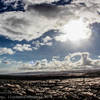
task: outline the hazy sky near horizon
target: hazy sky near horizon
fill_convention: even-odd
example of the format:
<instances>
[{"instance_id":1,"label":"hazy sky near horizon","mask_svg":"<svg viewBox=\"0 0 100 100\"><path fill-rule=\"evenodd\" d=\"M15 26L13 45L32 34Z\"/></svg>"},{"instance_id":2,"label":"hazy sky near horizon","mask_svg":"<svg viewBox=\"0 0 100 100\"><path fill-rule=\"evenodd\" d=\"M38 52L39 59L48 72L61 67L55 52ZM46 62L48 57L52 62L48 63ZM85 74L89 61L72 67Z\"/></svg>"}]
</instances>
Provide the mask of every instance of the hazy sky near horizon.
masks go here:
<instances>
[{"instance_id":1,"label":"hazy sky near horizon","mask_svg":"<svg viewBox=\"0 0 100 100\"><path fill-rule=\"evenodd\" d=\"M11 72L28 71L32 71L43 70L41 71L63 70L82 69L84 65L87 68L100 68L100 0L1 0L0 3L0 66L1 70L0 72L7 72L5 71Z\"/></svg>"}]
</instances>

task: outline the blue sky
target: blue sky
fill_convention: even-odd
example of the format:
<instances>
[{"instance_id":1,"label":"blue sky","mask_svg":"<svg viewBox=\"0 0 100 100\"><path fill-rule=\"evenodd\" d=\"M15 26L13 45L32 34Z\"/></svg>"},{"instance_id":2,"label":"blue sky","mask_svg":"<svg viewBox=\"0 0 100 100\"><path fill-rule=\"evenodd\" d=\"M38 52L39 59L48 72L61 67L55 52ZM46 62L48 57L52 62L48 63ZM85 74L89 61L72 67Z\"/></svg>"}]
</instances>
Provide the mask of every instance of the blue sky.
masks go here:
<instances>
[{"instance_id":1,"label":"blue sky","mask_svg":"<svg viewBox=\"0 0 100 100\"><path fill-rule=\"evenodd\" d=\"M72 0L74 1L68 0L37 0L39 1L33 0L17 0L7 1L1 0L0 3L0 68L2 69L1 73L8 69L11 71L16 69L16 71L27 71L31 69L33 69L30 71L42 70L42 71L51 69L52 70L56 70L54 69L60 70L75 69L79 68L80 69L84 67L82 66L86 66L86 68L99 68L100 64L99 57L100 59L100 43L99 45L100 37L100 6L99 8L100 3L99 0L94 0L96 1L90 0L84 2L84 0ZM84 29L79 26L83 25ZM78 23L76 22L80 21L77 25L74 23ZM83 19L81 23L80 19ZM63 69L62 66L66 66ZM93 6L95 3L95 7ZM83 30L82 32L81 34L81 30Z\"/></svg>"}]
</instances>

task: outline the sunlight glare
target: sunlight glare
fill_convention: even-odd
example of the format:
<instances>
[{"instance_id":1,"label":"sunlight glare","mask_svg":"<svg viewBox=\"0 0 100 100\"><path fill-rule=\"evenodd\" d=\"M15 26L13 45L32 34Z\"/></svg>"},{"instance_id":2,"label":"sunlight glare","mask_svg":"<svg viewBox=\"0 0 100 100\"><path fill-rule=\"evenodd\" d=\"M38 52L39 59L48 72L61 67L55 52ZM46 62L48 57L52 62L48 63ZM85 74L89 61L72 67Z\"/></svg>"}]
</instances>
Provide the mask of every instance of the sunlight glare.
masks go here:
<instances>
[{"instance_id":1,"label":"sunlight glare","mask_svg":"<svg viewBox=\"0 0 100 100\"><path fill-rule=\"evenodd\" d=\"M91 31L89 27L89 23L88 25L87 22L83 21L83 19L78 19L80 20L72 20L70 21L65 25L61 28L61 32L64 33L61 37L62 39L62 41L70 40L72 42L81 41L79 40L89 39L91 35Z\"/></svg>"}]
</instances>

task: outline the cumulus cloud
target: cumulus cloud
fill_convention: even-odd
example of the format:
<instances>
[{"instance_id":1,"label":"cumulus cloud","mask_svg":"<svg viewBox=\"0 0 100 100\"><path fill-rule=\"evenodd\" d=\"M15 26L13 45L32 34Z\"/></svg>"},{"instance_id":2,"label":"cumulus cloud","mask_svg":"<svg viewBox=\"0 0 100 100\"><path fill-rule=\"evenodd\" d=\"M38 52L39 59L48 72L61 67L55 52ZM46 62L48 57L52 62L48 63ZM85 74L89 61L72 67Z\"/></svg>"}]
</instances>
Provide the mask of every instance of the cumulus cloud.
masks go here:
<instances>
[{"instance_id":1,"label":"cumulus cloud","mask_svg":"<svg viewBox=\"0 0 100 100\"><path fill-rule=\"evenodd\" d=\"M84 53L80 56L82 56L82 63L85 67L85 64L87 66L91 66L95 68L99 68L100 66L100 59L97 60L97 59L94 60L89 57L89 53Z\"/></svg>"},{"instance_id":2,"label":"cumulus cloud","mask_svg":"<svg viewBox=\"0 0 100 100\"><path fill-rule=\"evenodd\" d=\"M22 52L23 51L32 51L31 45L30 44L26 44L20 45L22 44L16 44L13 48L14 50Z\"/></svg>"},{"instance_id":3,"label":"cumulus cloud","mask_svg":"<svg viewBox=\"0 0 100 100\"><path fill-rule=\"evenodd\" d=\"M28 41L34 39L38 38L43 35L43 34L49 30L54 29L59 29L60 27L65 25L70 19L74 19L80 17L82 17L90 21L88 22L92 23L96 21L100 22L100 14L99 16L100 10L100 2L98 0L92 1L94 0L85 0L87 1L79 0L73 0L71 4L64 6L56 6L48 5L50 6L42 5L34 5L37 3L50 2L57 1L55 0L25 0L25 2L29 3L29 4L25 12L8 12L0 14L0 35L6 36L7 37L13 40L19 40L19 41L24 39Z\"/></svg>"},{"instance_id":4,"label":"cumulus cloud","mask_svg":"<svg viewBox=\"0 0 100 100\"><path fill-rule=\"evenodd\" d=\"M42 44L43 42L43 45L52 46L52 38L49 36L47 36L41 40L43 40Z\"/></svg>"},{"instance_id":5,"label":"cumulus cloud","mask_svg":"<svg viewBox=\"0 0 100 100\"><path fill-rule=\"evenodd\" d=\"M53 39L49 36L45 36L47 37L43 38L43 42L46 43L49 41L51 41Z\"/></svg>"},{"instance_id":6,"label":"cumulus cloud","mask_svg":"<svg viewBox=\"0 0 100 100\"><path fill-rule=\"evenodd\" d=\"M79 69L77 70L84 69L82 70L87 69L85 70L93 69L97 68L98 70L100 67L100 60L98 59L99 60L95 59L95 60L90 58L89 53L87 52L77 52L79 53L75 53L65 56L65 57L62 61L58 59L60 57L53 57L51 61L46 60L48 59L43 59L39 61L37 61L31 64L29 63L23 64L23 66L19 67L18 68L20 72L20 70L23 71L31 71L29 70L34 71L61 71L66 70L64 71L71 70L75 70ZM71 58L76 56L80 56L80 59L75 61L76 62L72 62Z\"/></svg>"},{"instance_id":7,"label":"cumulus cloud","mask_svg":"<svg viewBox=\"0 0 100 100\"><path fill-rule=\"evenodd\" d=\"M13 55L15 52L10 48L5 48L7 47L4 48L0 48L0 55L6 54Z\"/></svg>"},{"instance_id":8,"label":"cumulus cloud","mask_svg":"<svg viewBox=\"0 0 100 100\"><path fill-rule=\"evenodd\" d=\"M44 37L46 38L42 38L42 42L38 41L40 40L34 41L31 43L36 46L33 47L34 51L35 50L39 49L41 46L52 46L53 42L52 44L52 38L49 36Z\"/></svg>"},{"instance_id":9,"label":"cumulus cloud","mask_svg":"<svg viewBox=\"0 0 100 100\"><path fill-rule=\"evenodd\" d=\"M90 58L89 54L90 55L88 52L76 52L78 53L73 53L66 56L65 56L63 60L59 60L60 57L56 56L58 57L55 56L51 59L53 60L48 61L47 59L44 59L36 61L32 61L32 63L30 62L26 62L16 61L9 59L8 60L0 59L0 64L2 64L2 63L6 65L4 66L10 65L9 71L8 69L7 71L8 66L6 69L0 69L2 70L6 72L6 71L9 72L29 72L27 71L31 72L30 71L34 72L39 71L63 71L74 70L78 70L82 69L85 70L96 69L100 69L100 59L94 59ZM72 58L77 56L80 56L80 59L75 60L77 61L72 62Z\"/></svg>"},{"instance_id":10,"label":"cumulus cloud","mask_svg":"<svg viewBox=\"0 0 100 100\"><path fill-rule=\"evenodd\" d=\"M29 10L25 12L9 12L8 14L8 12L1 14L0 15L0 30L1 28L0 34L9 38L13 40L20 40L18 41L25 39L28 41L34 39L38 38L44 34L46 32L51 29L55 29L61 25L59 24L65 23L65 21L63 20L59 20L62 18L59 18L62 16L63 18L63 14L61 14L60 13L62 13L62 10L60 10L64 8L59 7L61 8L54 8L56 7L52 8L50 6L50 8L42 6L44 7L41 10L40 8L42 7L32 8L32 10ZM60 14L60 16L60 17L58 17L59 15Z\"/></svg>"}]
</instances>

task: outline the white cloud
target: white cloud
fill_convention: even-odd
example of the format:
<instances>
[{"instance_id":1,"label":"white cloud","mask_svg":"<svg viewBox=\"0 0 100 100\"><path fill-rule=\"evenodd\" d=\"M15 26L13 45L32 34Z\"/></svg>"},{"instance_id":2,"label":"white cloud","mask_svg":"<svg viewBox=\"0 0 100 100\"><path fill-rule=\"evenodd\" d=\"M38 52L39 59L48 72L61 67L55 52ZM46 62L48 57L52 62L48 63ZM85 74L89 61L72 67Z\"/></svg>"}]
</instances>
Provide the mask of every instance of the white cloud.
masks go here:
<instances>
[{"instance_id":1,"label":"white cloud","mask_svg":"<svg viewBox=\"0 0 100 100\"><path fill-rule=\"evenodd\" d=\"M78 40L78 42L82 40L88 40L91 36L92 33L90 27L89 22L82 18L78 19L80 18L73 20L72 20L67 23L67 24L62 27L61 26L60 32L64 34L61 34L57 36L55 36L55 39L56 41L65 42L68 40L72 42L77 42Z\"/></svg>"},{"instance_id":2,"label":"white cloud","mask_svg":"<svg viewBox=\"0 0 100 100\"><path fill-rule=\"evenodd\" d=\"M60 13L62 12L58 9L63 9L61 8L54 8L54 12L53 9L48 9L49 11L49 13L46 12L48 12L47 10L45 11L43 7L41 12L39 6L38 9L37 7L35 11L35 7L34 9L33 7L31 11L21 12L8 12L1 14L0 15L0 30L1 28L0 33L1 35L6 36L13 40L21 40L26 39L27 41L38 38L44 34L46 32L51 29L55 29L60 26L60 23L66 23L62 20L60 20L60 17L58 17L59 14L56 14L55 15L56 11L59 13ZM63 16L63 14L61 14L59 15ZM54 16L55 16L55 18L51 17ZM39 7L39 12L38 10Z\"/></svg>"},{"instance_id":3,"label":"white cloud","mask_svg":"<svg viewBox=\"0 0 100 100\"><path fill-rule=\"evenodd\" d=\"M55 36L55 38L54 38L56 41L65 42L67 39L66 33L64 36L64 34L62 35Z\"/></svg>"},{"instance_id":4,"label":"white cloud","mask_svg":"<svg viewBox=\"0 0 100 100\"><path fill-rule=\"evenodd\" d=\"M38 4L45 3L49 4L55 1L60 1L58 0L24 0L24 3L28 5L33 4Z\"/></svg>"},{"instance_id":5,"label":"white cloud","mask_svg":"<svg viewBox=\"0 0 100 100\"><path fill-rule=\"evenodd\" d=\"M43 43L42 41L43 44L48 46L52 46L52 38L49 36L45 36L47 37L43 38Z\"/></svg>"},{"instance_id":6,"label":"white cloud","mask_svg":"<svg viewBox=\"0 0 100 100\"><path fill-rule=\"evenodd\" d=\"M56 0L25 0L25 1L27 5L29 1L29 6L27 8L25 12L8 12L0 14L0 35L2 35L8 37L13 40L21 40L25 39L29 41L30 40L38 38L43 35L43 34L49 30L54 29L59 29L60 27L65 25L70 19L74 19L79 17L86 18L84 19L89 20L90 23L92 23L96 21L100 22L100 15L97 13L100 12L100 4L99 0L94 1L92 0L85 0L87 1L80 0L73 0L71 4L64 6L58 6L60 7L53 6L49 6L49 7L42 5L38 6L34 6L35 3L47 2L51 2ZM79 4L83 1L83 2L86 5Z\"/></svg>"},{"instance_id":7,"label":"white cloud","mask_svg":"<svg viewBox=\"0 0 100 100\"><path fill-rule=\"evenodd\" d=\"M49 36L45 36L47 37L43 38L43 42L46 43L49 41L51 41L53 39Z\"/></svg>"},{"instance_id":8,"label":"white cloud","mask_svg":"<svg viewBox=\"0 0 100 100\"><path fill-rule=\"evenodd\" d=\"M32 62L34 61L31 62L33 63L28 62L14 61L10 59L6 60L8 62L10 63L5 63L4 63L6 67L9 64L10 64L9 70L7 70L8 66L6 69L2 69L5 73L6 71L9 72L29 72L27 71L31 72L30 71L34 72L39 71L65 71L72 70L89 69L87 70L92 69L100 69L100 59L91 59L88 52L75 52L77 53L70 54L66 56L65 57L63 60L59 60L60 57L57 56L57 57L54 56L51 61L46 60L48 59L44 59L37 61ZM80 56L80 59L75 61L76 62L72 62L71 58L75 56ZM4 62L2 61L5 61L5 60L0 59L1 63L0 64Z\"/></svg>"},{"instance_id":9,"label":"white cloud","mask_svg":"<svg viewBox=\"0 0 100 100\"><path fill-rule=\"evenodd\" d=\"M30 70L34 72L35 71L59 71L66 70L64 71L71 70L75 70L79 69L77 70L84 69L93 69L97 68L100 69L100 62L99 58L98 60L96 59L94 60L89 57L89 53L87 52L77 52L79 53L74 53L67 56L65 56L65 59L61 61L58 59L60 57L53 57L51 61L46 60L48 59L43 59L39 61L37 61L31 64L29 62L25 64L22 65L24 66L18 67L19 71L30 71ZM72 63L71 58L75 56L80 56L81 58L75 62L73 62Z\"/></svg>"},{"instance_id":10,"label":"white cloud","mask_svg":"<svg viewBox=\"0 0 100 100\"><path fill-rule=\"evenodd\" d=\"M4 3L6 4L11 3L16 1L20 1L18 0L6 0ZM0 0L2 1L4 0Z\"/></svg>"},{"instance_id":11,"label":"white cloud","mask_svg":"<svg viewBox=\"0 0 100 100\"><path fill-rule=\"evenodd\" d=\"M73 0L72 3L84 3L88 5L91 3L92 4L94 4L94 0L85 0L85 3L84 0ZM96 5L97 4L100 4L100 1L99 0L95 0Z\"/></svg>"},{"instance_id":12,"label":"white cloud","mask_svg":"<svg viewBox=\"0 0 100 100\"><path fill-rule=\"evenodd\" d=\"M52 38L48 36L47 36L41 40L43 41L41 43L39 40L35 41L32 42L32 44L36 45L32 48L35 50L39 49L40 47L45 45L46 46L52 46L53 42L52 44Z\"/></svg>"},{"instance_id":13,"label":"white cloud","mask_svg":"<svg viewBox=\"0 0 100 100\"><path fill-rule=\"evenodd\" d=\"M100 55L97 57L100 58Z\"/></svg>"},{"instance_id":14,"label":"white cloud","mask_svg":"<svg viewBox=\"0 0 100 100\"><path fill-rule=\"evenodd\" d=\"M45 45L50 46L54 45L53 44L52 42L48 42L46 43L45 44Z\"/></svg>"},{"instance_id":15,"label":"white cloud","mask_svg":"<svg viewBox=\"0 0 100 100\"><path fill-rule=\"evenodd\" d=\"M0 55L7 54L11 55L15 53L11 48L5 48L7 47L4 48L0 48Z\"/></svg>"},{"instance_id":16,"label":"white cloud","mask_svg":"<svg viewBox=\"0 0 100 100\"><path fill-rule=\"evenodd\" d=\"M20 52L25 51L32 51L31 45L30 44L26 44L20 45L22 44L17 44L12 48L17 51L22 51Z\"/></svg>"}]
</instances>

